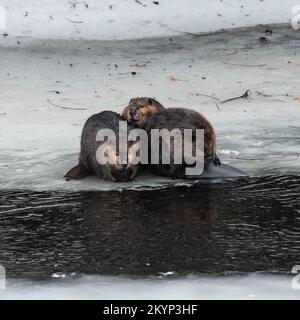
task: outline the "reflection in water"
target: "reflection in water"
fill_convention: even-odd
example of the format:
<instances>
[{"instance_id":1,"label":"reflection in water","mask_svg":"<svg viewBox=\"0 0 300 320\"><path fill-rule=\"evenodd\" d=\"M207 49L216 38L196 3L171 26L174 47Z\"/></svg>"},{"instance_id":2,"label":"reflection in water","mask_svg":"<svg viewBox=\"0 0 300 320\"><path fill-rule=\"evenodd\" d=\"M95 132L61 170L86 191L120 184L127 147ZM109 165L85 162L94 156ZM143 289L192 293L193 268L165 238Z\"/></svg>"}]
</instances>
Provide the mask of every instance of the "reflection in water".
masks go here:
<instances>
[{"instance_id":1,"label":"reflection in water","mask_svg":"<svg viewBox=\"0 0 300 320\"><path fill-rule=\"evenodd\" d=\"M273 177L255 178L248 180L220 182L211 184L202 183L189 187L179 187L159 190L64 193L59 192L2 191L0 203L0 264L5 266L9 277L26 277L49 278L53 273L118 274L127 274L138 275L174 271L178 274L200 273L247 272L263 271L268 272L290 272L293 265L300 264L300 176L281 176Z\"/></svg>"}]
</instances>

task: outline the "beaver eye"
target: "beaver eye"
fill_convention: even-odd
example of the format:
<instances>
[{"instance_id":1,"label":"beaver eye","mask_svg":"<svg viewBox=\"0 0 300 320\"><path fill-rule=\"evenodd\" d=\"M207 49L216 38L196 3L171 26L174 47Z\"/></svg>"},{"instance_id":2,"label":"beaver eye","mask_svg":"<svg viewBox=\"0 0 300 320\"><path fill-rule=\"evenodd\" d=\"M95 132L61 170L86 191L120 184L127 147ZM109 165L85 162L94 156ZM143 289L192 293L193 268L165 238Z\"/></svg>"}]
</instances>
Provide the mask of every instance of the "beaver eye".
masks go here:
<instances>
[{"instance_id":1,"label":"beaver eye","mask_svg":"<svg viewBox=\"0 0 300 320\"><path fill-rule=\"evenodd\" d=\"M143 105L138 105L139 110L140 109L144 107Z\"/></svg>"}]
</instances>

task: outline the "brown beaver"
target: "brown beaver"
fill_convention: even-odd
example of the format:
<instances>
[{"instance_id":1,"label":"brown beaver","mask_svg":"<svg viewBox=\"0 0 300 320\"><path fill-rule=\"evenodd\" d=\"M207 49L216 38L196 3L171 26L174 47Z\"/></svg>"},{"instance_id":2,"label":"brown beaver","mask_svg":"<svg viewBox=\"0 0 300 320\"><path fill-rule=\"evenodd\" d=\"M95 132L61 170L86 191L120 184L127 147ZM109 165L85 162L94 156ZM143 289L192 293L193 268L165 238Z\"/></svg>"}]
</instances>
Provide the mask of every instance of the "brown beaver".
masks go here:
<instances>
[{"instance_id":1,"label":"brown beaver","mask_svg":"<svg viewBox=\"0 0 300 320\"><path fill-rule=\"evenodd\" d=\"M134 179L138 172L139 164L133 164L133 160L136 156L135 148L133 148L134 142L127 142L128 153L127 158L127 164L121 164L120 161L118 145L119 145L119 121L127 121L117 113L110 111L104 111L89 117L83 128L81 139L81 149L79 157L79 164L67 172L68 173L64 176L67 181L73 179L81 179L91 174L95 174L99 177L107 180L118 181L129 181ZM102 129L110 129L115 133L116 139L116 146L111 145L106 141L98 141L96 140L98 132ZM113 163L100 164L96 155L99 148L103 143L107 143L104 147L104 155L115 161ZM134 127L133 125L127 124L128 134Z\"/></svg>"},{"instance_id":2,"label":"brown beaver","mask_svg":"<svg viewBox=\"0 0 300 320\"><path fill-rule=\"evenodd\" d=\"M220 165L220 161L216 153L216 148L217 146L215 130L209 121L201 114L192 110L181 108L165 108L156 100L152 98L145 97L141 98L131 99L127 107L123 111L122 115L129 122L140 128L143 128L148 130L153 129L166 129L170 130L177 128L182 129L204 129L204 147L205 157L204 155L205 164L211 162L216 165ZM174 167L170 170L174 170Z\"/></svg>"},{"instance_id":3,"label":"brown beaver","mask_svg":"<svg viewBox=\"0 0 300 320\"><path fill-rule=\"evenodd\" d=\"M181 108L169 108L153 114L146 122L146 126L145 128L150 138L151 134L151 129L166 129L170 131L174 129L178 129L183 133L185 129L192 129L193 134L192 147L193 156L195 156L196 152L195 133L197 129L204 129L204 164L205 166L212 162L214 165L220 165L220 161L216 153L216 135L213 127L209 121L201 114L193 110ZM169 147L171 152L171 164L162 164L161 159L159 164L152 166L157 173L165 176L176 177L182 177L185 175L183 170L187 165L180 165L172 163L172 152L174 155L174 144L171 140Z\"/></svg>"},{"instance_id":4,"label":"brown beaver","mask_svg":"<svg viewBox=\"0 0 300 320\"><path fill-rule=\"evenodd\" d=\"M130 123L134 125L139 128L145 128L146 123L151 116L156 113L165 109L158 101L152 98L146 97L142 97L138 98L135 98L130 100L129 104L124 109L122 113L122 116Z\"/></svg>"}]
</instances>

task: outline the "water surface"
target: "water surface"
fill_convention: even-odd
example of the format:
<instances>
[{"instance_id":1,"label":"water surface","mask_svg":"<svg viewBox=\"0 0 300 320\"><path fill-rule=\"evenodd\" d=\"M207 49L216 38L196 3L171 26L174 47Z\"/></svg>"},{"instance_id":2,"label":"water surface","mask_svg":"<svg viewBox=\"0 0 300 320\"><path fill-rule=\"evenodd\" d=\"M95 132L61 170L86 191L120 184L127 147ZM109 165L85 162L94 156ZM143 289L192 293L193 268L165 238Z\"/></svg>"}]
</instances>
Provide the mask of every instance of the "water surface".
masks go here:
<instances>
[{"instance_id":1,"label":"water surface","mask_svg":"<svg viewBox=\"0 0 300 320\"><path fill-rule=\"evenodd\" d=\"M300 264L300 176L267 176L248 179L207 182L198 182L193 185L177 186L155 189L83 192L42 192L10 190L2 190L0 202L0 263L5 267L9 278L50 279L54 277L76 275L128 275L132 277L159 275L168 272L176 276L182 276L190 274L205 274L218 275L222 274L263 272L276 274L280 273L289 274L294 265Z\"/></svg>"}]
</instances>

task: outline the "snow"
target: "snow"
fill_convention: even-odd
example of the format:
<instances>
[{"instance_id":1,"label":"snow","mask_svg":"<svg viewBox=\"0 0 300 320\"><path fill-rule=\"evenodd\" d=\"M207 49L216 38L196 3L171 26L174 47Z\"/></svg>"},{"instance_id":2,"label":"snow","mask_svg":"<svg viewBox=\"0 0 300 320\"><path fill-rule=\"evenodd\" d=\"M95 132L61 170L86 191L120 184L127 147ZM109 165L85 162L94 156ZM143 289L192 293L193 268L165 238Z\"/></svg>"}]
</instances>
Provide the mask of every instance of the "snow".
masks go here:
<instances>
[{"instance_id":1,"label":"snow","mask_svg":"<svg viewBox=\"0 0 300 320\"><path fill-rule=\"evenodd\" d=\"M70 1L64 0L29 0L25 2L21 0L1 0L0 4L5 9L7 37L0 39L0 43L4 45L15 45L17 41L27 42L33 39L77 39L117 40L168 36L185 32L207 32L230 28L252 26L260 24L283 23L289 23L292 19L297 17L297 12L292 12L294 6L299 5L299 0L285 0L283 5L281 0L255 0L251 1L243 0L190 0L186 1L180 0L161 0L157 6L150 0L141 0L142 5L133 0L105 0L101 1L95 0L74 0Z\"/></svg>"},{"instance_id":2,"label":"snow","mask_svg":"<svg viewBox=\"0 0 300 320\"><path fill-rule=\"evenodd\" d=\"M281 299L300 300L300 290L293 289L291 276L249 274L247 275L225 276L197 276L193 275L182 277L168 277L140 279L134 279L125 277L97 276L85 276L77 278L73 274L73 278L59 277L52 281L41 281L19 280L8 279L6 290L0 290L0 299L36 299L40 300L47 299L84 299L95 300L99 299L104 300L117 299L138 300L155 299L181 299L185 300L202 299L215 299L219 300L226 299L252 300L269 299Z\"/></svg>"}]
</instances>

